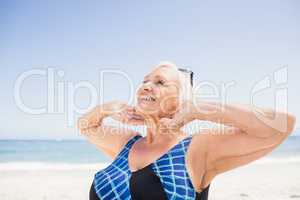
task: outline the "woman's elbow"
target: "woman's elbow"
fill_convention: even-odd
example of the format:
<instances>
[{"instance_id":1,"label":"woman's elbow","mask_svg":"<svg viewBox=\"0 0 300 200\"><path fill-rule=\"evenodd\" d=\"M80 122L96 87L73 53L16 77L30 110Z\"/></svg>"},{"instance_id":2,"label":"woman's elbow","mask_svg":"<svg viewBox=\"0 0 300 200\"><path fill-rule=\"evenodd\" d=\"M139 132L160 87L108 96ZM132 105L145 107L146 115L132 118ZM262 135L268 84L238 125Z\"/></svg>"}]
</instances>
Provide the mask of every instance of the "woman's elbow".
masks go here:
<instances>
[{"instance_id":1,"label":"woman's elbow","mask_svg":"<svg viewBox=\"0 0 300 200\"><path fill-rule=\"evenodd\" d=\"M293 114L284 112L285 113L281 112L277 117L275 116L275 119L273 123L272 124L271 128L273 128L270 131L271 133L275 131L275 133L277 133L285 137L287 137L293 132L295 125L296 121L296 117ZM276 119L277 118L277 121Z\"/></svg>"},{"instance_id":2,"label":"woman's elbow","mask_svg":"<svg viewBox=\"0 0 300 200\"><path fill-rule=\"evenodd\" d=\"M288 113L287 118L287 122L286 131L285 133L289 135L290 134L292 133L295 127L296 119L296 117L292 114Z\"/></svg>"}]
</instances>

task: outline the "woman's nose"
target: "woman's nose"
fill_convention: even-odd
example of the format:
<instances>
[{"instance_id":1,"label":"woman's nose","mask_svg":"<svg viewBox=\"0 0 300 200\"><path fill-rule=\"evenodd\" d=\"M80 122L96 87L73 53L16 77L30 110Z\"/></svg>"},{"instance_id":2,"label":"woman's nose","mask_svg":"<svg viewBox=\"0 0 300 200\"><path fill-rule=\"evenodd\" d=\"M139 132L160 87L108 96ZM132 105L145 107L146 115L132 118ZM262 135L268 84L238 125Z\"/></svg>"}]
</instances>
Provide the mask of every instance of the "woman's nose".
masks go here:
<instances>
[{"instance_id":1,"label":"woman's nose","mask_svg":"<svg viewBox=\"0 0 300 200\"><path fill-rule=\"evenodd\" d=\"M151 91L152 89L151 83L145 83L143 86L143 90L147 91Z\"/></svg>"}]
</instances>

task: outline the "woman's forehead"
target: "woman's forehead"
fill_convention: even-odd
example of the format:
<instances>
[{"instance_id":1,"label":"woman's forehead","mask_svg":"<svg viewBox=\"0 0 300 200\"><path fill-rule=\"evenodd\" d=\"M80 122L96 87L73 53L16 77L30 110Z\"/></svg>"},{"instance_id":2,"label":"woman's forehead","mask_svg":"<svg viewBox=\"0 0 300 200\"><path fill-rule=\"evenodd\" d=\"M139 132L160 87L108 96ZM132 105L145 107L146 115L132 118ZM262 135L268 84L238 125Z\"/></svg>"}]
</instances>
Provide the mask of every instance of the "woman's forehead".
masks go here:
<instances>
[{"instance_id":1,"label":"woman's forehead","mask_svg":"<svg viewBox=\"0 0 300 200\"><path fill-rule=\"evenodd\" d=\"M161 78L165 79L169 81L178 81L178 73L175 69L167 67L159 67L155 69L145 76L144 78Z\"/></svg>"}]
</instances>

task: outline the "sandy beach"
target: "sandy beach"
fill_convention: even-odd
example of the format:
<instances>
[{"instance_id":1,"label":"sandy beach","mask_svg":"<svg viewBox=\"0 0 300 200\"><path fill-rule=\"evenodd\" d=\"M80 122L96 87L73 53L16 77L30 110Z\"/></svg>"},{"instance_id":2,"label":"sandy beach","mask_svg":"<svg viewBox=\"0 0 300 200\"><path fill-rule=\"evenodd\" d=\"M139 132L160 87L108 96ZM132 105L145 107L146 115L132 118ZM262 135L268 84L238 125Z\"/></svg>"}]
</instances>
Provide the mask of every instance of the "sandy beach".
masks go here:
<instances>
[{"instance_id":1,"label":"sandy beach","mask_svg":"<svg viewBox=\"0 0 300 200\"><path fill-rule=\"evenodd\" d=\"M275 200L300 199L300 161L294 161L286 162L256 162L238 168L229 172L222 174L215 178L211 185L209 196L209 200ZM28 168L25 170L17 167L10 169L0 169L0 200L84 200L88 199L89 188L94 174L97 170L95 166L89 169L87 167L70 169L66 168L56 168L52 169L46 168L32 169Z\"/></svg>"}]
</instances>

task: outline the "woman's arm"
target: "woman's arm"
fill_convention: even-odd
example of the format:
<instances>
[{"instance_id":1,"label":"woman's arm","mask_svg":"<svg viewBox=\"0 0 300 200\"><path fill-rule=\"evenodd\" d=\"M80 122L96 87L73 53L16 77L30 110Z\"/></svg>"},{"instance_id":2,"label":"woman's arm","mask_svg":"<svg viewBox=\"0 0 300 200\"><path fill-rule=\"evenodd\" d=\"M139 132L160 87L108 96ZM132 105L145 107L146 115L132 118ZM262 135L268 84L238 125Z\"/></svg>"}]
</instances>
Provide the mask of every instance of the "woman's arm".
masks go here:
<instances>
[{"instance_id":1,"label":"woman's arm","mask_svg":"<svg viewBox=\"0 0 300 200\"><path fill-rule=\"evenodd\" d=\"M258 118L257 116L250 107L246 105L236 104L223 105L216 103L201 102L197 106L197 112L195 116L199 119L220 123L229 126L224 128L217 128L205 131L204 141L206 142L207 152L207 170L211 172L212 170L216 175L249 163L260 158L269 153L287 138L294 128L295 122L295 117L289 113L283 112L275 112L274 110L268 109L257 108L265 118Z\"/></svg>"},{"instance_id":2,"label":"woman's arm","mask_svg":"<svg viewBox=\"0 0 300 200\"><path fill-rule=\"evenodd\" d=\"M120 102L115 101L107 103L97 106L90 111L86 114L79 118L78 123L78 127L81 133L87 138L89 142L93 144L100 150L113 159L119 153L121 149L131 136L132 138L136 133L128 129L123 129L119 127L108 126L102 124L103 119L109 116L112 116L121 111L128 106Z\"/></svg>"},{"instance_id":3,"label":"woman's arm","mask_svg":"<svg viewBox=\"0 0 300 200\"><path fill-rule=\"evenodd\" d=\"M270 109L255 108L264 118L259 118L248 105L234 104L223 105L213 102L198 102L197 105L188 103L189 109L185 108L175 116L173 122L181 126L186 123L195 119L210 121L226 125L219 128L215 128L207 130L201 131L193 137L192 148L197 156L198 151L206 151L205 154L198 154L202 156L205 155L206 164L201 163L195 168L201 171L205 170L208 175L212 178L216 175L246 164L258 159L270 152L285 140L294 128L295 122L295 117L289 113L283 112L276 112Z\"/></svg>"},{"instance_id":4,"label":"woman's arm","mask_svg":"<svg viewBox=\"0 0 300 200\"><path fill-rule=\"evenodd\" d=\"M275 134L287 134L291 133L294 127L295 121L295 117L289 113L278 111L272 109L266 108L252 107L248 105L242 104L222 104L214 102L198 102L195 106L196 111L195 116L198 119L214 122L238 128L243 132L257 137L263 138L267 138Z\"/></svg>"}]
</instances>

